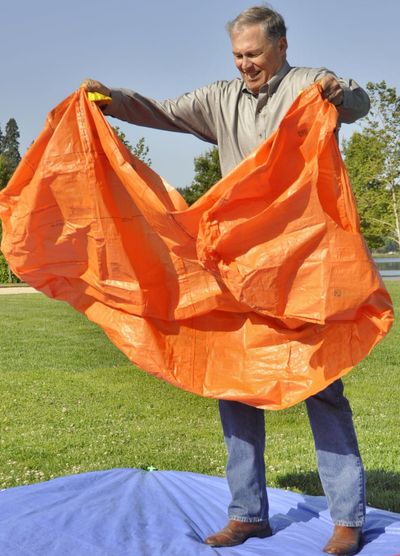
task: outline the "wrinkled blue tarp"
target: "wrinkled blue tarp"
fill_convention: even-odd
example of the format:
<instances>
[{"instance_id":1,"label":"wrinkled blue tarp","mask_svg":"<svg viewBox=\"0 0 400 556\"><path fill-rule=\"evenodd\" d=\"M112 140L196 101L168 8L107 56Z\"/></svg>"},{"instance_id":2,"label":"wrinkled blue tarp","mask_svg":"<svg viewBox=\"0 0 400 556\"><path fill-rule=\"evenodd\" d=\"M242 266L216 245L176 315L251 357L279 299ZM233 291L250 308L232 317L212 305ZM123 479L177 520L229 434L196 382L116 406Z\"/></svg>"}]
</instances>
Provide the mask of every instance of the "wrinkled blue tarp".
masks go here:
<instances>
[{"instance_id":1,"label":"wrinkled blue tarp","mask_svg":"<svg viewBox=\"0 0 400 556\"><path fill-rule=\"evenodd\" d=\"M199 555L242 556L259 556L265 553L271 556L321 556L321 548L330 536L332 526L324 497L310 496L269 488L270 513L274 536L267 539L250 539L238 547L214 549L203 544L201 540L226 523L226 509L230 498L226 479L186 472L164 471L149 472L135 469L115 469L64 477L38 484L8 489L0 493L0 556L195 556ZM400 515L369 507L365 529L365 543L359 556L400 556Z\"/></svg>"}]
</instances>

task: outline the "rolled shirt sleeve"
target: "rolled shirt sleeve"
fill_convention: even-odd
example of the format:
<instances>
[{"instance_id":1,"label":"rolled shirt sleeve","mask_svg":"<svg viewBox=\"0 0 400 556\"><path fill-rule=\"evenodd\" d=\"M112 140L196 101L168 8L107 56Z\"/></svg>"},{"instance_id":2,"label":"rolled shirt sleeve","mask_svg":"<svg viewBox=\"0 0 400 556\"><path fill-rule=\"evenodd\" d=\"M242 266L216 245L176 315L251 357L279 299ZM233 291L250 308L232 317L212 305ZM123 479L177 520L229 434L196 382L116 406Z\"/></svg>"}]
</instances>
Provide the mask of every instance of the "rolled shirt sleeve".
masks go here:
<instances>
[{"instance_id":1,"label":"rolled shirt sleeve","mask_svg":"<svg viewBox=\"0 0 400 556\"><path fill-rule=\"evenodd\" d=\"M344 97L343 103L337 108L339 113L340 121L344 123L352 123L368 114L370 107L370 100L368 94L352 79L342 84L343 80L339 80L342 86Z\"/></svg>"},{"instance_id":2,"label":"rolled shirt sleeve","mask_svg":"<svg viewBox=\"0 0 400 556\"><path fill-rule=\"evenodd\" d=\"M340 123L346 123L350 124L363 117L369 112L370 106L370 100L368 95L364 89L355 81L352 79L346 79L339 77L333 72L325 68L320 68L314 76L314 81L318 81L327 75L331 75L337 79L343 91L343 103L335 108L338 110Z\"/></svg>"},{"instance_id":3,"label":"rolled shirt sleeve","mask_svg":"<svg viewBox=\"0 0 400 556\"><path fill-rule=\"evenodd\" d=\"M182 95L175 99L170 99L159 101L149 98L129 89L112 89L111 92L113 101L102 110L105 114L136 125L175 132L180 132L192 134L201 139L217 145L217 136L213 106L215 94L211 85Z\"/></svg>"}]
</instances>

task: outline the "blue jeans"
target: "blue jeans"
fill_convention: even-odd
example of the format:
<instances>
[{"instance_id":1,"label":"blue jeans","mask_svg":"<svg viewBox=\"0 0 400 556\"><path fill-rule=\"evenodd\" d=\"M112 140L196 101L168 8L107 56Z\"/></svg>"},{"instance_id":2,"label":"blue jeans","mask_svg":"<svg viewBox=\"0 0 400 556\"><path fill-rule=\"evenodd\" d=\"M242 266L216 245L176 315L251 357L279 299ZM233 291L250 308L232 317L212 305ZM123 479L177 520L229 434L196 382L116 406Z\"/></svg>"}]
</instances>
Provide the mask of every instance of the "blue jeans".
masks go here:
<instances>
[{"instance_id":1,"label":"blue jeans","mask_svg":"<svg viewBox=\"0 0 400 556\"><path fill-rule=\"evenodd\" d=\"M343 394L343 382L338 380L322 391L305 401L315 444L319 474L326 497L333 524L354 527L362 526L365 518L365 484L364 471L359 451L349 403ZM264 411L238 402L220 400L219 404L221 420L228 452L226 474L232 498L228 511L229 518L245 522L256 522L268 520L268 501L266 488L264 455L265 439Z\"/></svg>"}]
</instances>

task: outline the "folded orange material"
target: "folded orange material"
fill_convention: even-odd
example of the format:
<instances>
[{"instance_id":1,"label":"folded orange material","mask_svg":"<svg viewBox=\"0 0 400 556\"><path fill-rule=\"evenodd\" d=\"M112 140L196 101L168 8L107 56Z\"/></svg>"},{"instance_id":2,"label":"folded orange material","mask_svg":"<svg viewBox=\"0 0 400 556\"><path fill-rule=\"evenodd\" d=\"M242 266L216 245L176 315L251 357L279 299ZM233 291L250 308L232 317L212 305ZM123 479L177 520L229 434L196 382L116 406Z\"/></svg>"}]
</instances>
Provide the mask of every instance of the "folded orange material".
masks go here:
<instances>
[{"instance_id":1,"label":"folded orange material","mask_svg":"<svg viewBox=\"0 0 400 556\"><path fill-rule=\"evenodd\" d=\"M319 86L314 84L297 98L276 132L231 172L188 209L182 196L123 146L95 103L89 102L83 89L73 93L49 114L45 128L21 162L7 188L0 193L0 215L3 221L2 249L13 271L28 283L53 298L65 301L102 327L111 340L139 367L181 388L203 396L235 400L267 409L283 409L313 395L356 366L387 333L393 321L392 303L363 240L348 178L334 135L337 119L336 109L321 97Z\"/></svg>"}]
</instances>

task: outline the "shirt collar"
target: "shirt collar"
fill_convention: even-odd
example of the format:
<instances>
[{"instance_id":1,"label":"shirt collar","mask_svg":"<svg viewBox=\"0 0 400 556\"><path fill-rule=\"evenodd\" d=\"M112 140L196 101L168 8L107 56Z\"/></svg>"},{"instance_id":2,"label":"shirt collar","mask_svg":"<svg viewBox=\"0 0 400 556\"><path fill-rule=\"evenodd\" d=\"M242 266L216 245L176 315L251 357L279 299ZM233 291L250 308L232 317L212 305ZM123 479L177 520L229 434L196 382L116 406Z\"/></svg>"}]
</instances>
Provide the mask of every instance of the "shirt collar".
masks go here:
<instances>
[{"instance_id":1,"label":"shirt collar","mask_svg":"<svg viewBox=\"0 0 400 556\"><path fill-rule=\"evenodd\" d=\"M270 80L261 87L259 93L268 93L268 96L272 95L276 90L284 77L290 71L291 67L286 60L283 65L279 71L275 75L270 78ZM242 92L251 95L256 96L252 92L248 90L243 82L242 88Z\"/></svg>"}]
</instances>

